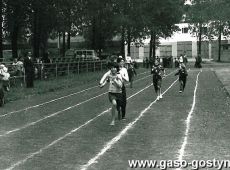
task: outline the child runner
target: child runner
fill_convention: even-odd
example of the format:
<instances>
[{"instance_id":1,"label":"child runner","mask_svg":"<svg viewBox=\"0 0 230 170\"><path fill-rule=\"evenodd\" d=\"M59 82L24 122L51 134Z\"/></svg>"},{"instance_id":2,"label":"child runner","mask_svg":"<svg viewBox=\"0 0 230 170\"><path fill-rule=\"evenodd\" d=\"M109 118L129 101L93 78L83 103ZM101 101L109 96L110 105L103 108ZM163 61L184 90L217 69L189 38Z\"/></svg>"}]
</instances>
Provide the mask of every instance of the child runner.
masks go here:
<instances>
[{"instance_id":1,"label":"child runner","mask_svg":"<svg viewBox=\"0 0 230 170\"><path fill-rule=\"evenodd\" d=\"M157 95L157 100L161 99L162 97L163 99L161 92L162 76L162 72L164 73L163 76L165 76L165 70L160 64L158 60L155 60L155 62L151 70L151 72L153 75L153 83L155 91Z\"/></svg>"},{"instance_id":2,"label":"child runner","mask_svg":"<svg viewBox=\"0 0 230 170\"><path fill-rule=\"evenodd\" d=\"M120 71L119 71L122 78L123 83L122 86L122 99L121 103L118 103L117 108L118 112L118 116L119 120L120 118L120 112L122 112L122 116L121 116L122 118L121 119L123 120L127 119L125 118L126 114L126 106L127 102L126 91L125 82L129 82L129 78L127 70L125 67L125 64L124 59L119 57L117 60L117 62L119 65Z\"/></svg>"},{"instance_id":3,"label":"child runner","mask_svg":"<svg viewBox=\"0 0 230 170\"><path fill-rule=\"evenodd\" d=\"M136 74L137 76L133 63L127 63L128 70L127 68L129 78L130 86L131 89L133 86L133 78Z\"/></svg>"},{"instance_id":4,"label":"child runner","mask_svg":"<svg viewBox=\"0 0 230 170\"><path fill-rule=\"evenodd\" d=\"M175 76L178 75L179 75L179 82L180 86L179 93L182 93L184 90L186 83L188 74L186 68L184 64L182 63L180 66L179 70L178 71L175 75Z\"/></svg>"},{"instance_id":5,"label":"child runner","mask_svg":"<svg viewBox=\"0 0 230 170\"><path fill-rule=\"evenodd\" d=\"M110 71L109 71L103 75L102 79L100 80L100 84L99 84L101 88L108 82L110 83L109 86L109 92L108 97L109 95L109 101L111 102L112 106L111 115L112 113L112 120L110 124L111 126L115 125L115 113L117 105L117 102L120 102L122 98L122 78L120 74L118 73L119 69L119 67L117 63L111 63L110 66Z\"/></svg>"}]
</instances>

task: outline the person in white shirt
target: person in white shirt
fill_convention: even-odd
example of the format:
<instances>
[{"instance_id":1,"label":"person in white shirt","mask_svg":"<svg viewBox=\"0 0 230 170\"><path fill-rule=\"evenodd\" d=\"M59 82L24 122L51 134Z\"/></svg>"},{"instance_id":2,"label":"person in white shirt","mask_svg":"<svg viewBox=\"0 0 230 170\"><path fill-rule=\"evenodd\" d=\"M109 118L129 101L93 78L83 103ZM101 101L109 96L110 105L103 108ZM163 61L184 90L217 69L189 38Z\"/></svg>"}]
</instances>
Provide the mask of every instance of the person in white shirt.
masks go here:
<instances>
[{"instance_id":1,"label":"person in white shirt","mask_svg":"<svg viewBox=\"0 0 230 170\"><path fill-rule=\"evenodd\" d=\"M122 99L122 78L119 72L119 67L117 63L111 63L110 66L110 70L104 74L100 81L99 86L102 88L108 81L109 83L109 94L108 92L109 98L110 103L111 101L112 107L111 113L112 115L112 120L110 124L111 126L115 125L115 114L117 106L117 103L120 103Z\"/></svg>"},{"instance_id":2,"label":"person in white shirt","mask_svg":"<svg viewBox=\"0 0 230 170\"><path fill-rule=\"evenodd\" d=\"M3 83L3 87L5 91L9 91L9 85L10 87L9 82L10 74L8 73L8 69L4 64L0 64L0 69L1 79Z\"/></svg>"}]
</instances>

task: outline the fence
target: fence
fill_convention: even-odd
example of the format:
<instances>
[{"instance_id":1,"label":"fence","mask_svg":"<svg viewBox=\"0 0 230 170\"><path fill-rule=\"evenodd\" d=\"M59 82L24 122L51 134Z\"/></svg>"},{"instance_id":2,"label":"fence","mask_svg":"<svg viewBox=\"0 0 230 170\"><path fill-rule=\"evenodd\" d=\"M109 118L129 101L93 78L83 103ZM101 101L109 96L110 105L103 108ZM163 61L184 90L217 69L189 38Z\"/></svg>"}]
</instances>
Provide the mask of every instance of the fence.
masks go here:
<instances>
[{"instance_id":1,"label":"fence","mask_svg":"<svg viewBox=\"0 0 230 170\"><path fill-rule=\"evenodd\" d=\"M85 73L102 71L107 69L107 65L106 61L102 60L100 61L85 61L71 62L67 62L49 63L36 63L35 66L35 78L38 79L42 80L50 78L57 78L60 76L64 76L64 75L68 76L72 74L76 74ZM10 79L10 84L12 85L16 85L19 81L21 86L22 86L22 83L25 83L25 73L23 73L19 76L14 76L12 73ZM5 65L7 66L10 73L13 71L13 67L11 63L10 65L9 63Z\"/></svg>"}]
</instances>

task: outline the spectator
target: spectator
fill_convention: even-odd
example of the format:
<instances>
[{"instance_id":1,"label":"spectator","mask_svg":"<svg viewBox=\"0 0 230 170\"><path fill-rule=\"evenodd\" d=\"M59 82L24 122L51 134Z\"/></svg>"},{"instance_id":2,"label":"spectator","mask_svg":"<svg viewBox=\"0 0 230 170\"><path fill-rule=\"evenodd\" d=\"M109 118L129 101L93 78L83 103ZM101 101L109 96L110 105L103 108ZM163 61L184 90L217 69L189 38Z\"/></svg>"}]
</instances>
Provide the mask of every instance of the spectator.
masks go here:
<instances>
[{"instance_id":1,"label":"spectator","mask_svg":"<svg viewBox=\"0 0 230 170\"><path fill-rule=\"evenodd\" d=\"M23 68L23 62L15 58L12 64L13 68L13 75L16 76L23 76L24 69Z\"/></svg>"},{"instance_id":2,"label":"spectator","mask_svg":"<svg viewBox=\"0 0 230 170\"><path fill-rule=\"evenodd\" d=\"M33 53L29 52L28 53L24 60L24 65L26 80L26 86L27 88L31 88L34 87L34 82L33 84L34 79L34 75L35 71L34 64L32 58L32 54Z\"/></svg>"},{"instance_id":3,"label":"spectator","mask_svg":"<svg viewBox=\"0 0 230 170\"><path fill-rule=\"evenodd\" d=\"M2 83L3 88L5 91L9 91L9 82L10 74L8 73L8 69L4 64L0 64L0 72L1 78L3 85Z\"/></svg>"}]
</instances>

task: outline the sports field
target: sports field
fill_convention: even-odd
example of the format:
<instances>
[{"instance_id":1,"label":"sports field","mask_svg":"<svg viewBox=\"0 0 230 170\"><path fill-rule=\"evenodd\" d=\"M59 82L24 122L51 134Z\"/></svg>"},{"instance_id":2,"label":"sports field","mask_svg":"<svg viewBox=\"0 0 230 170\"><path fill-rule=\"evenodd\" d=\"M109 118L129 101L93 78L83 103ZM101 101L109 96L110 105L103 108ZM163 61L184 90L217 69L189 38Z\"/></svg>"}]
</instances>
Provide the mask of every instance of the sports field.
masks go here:
<instances>
[{"instance_id":1,"label":"sports field","mask_svg":"<svg viewBox=\"0 0 230 170\"><path fill-rule=\"evenodd\" d=\"M97 82L90 84L86 84L81 90L71 89L48 93L41 96L32 96L27 99L6 104L4 108L0 110L0 169L31 170L79 170L83 169L96 170L115 170L144 169L136 163L135 168L131 168L130 160L157 160L158 167L149 167L145 165L146 169L177 169L176 165L163 167L163 160L167 160L169 164L171 160L186 160L189 166L183 169L189 170L195 167L195 160L200 160L200 169L219 169L213 167L209 161L214 160L221 161L230 159L230 101L229 97L215 73L215 69L224 66L205 65L202 69L190 68L186 88L183 93L179 93L179 86L177 78L175 75L175 69L166 69L167 76L163 79L162 87L163 89L163 99L156 101L156 96L152 84L152 77L149 70L139 73L135 78L133 88L127 87L127 94L128 98L127 107L127 120L115 121L115 126L109 126L111 120L110 105L107 94L108 86L100 89ZM230 162L229 167L224 169L230 169Z\"/></svg>"}]
</instances>

